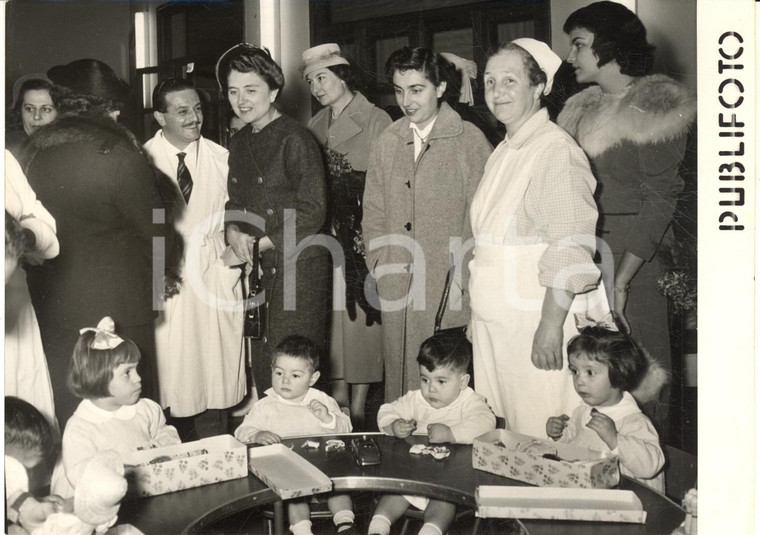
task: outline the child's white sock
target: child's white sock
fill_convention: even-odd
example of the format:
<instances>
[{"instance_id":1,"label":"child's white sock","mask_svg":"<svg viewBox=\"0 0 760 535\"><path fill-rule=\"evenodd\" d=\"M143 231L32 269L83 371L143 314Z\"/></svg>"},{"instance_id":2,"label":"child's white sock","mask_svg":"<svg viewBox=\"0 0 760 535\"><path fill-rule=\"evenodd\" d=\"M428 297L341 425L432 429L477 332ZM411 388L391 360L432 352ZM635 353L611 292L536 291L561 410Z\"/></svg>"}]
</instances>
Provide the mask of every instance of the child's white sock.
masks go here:
<instances>
[{"instance_id":1,"label":"child's white sock","mask_svg":"<svg viewBox=\"0 0 760 535\"><path fill-rule=\"evenodd\" d=\"M391 522L388 518L382 515L374 515L371 520L370 524L368 528L368 533L371 535L389 535L391 526Z\"/></svg>"},{"instance_id":2,"label":"child's white sock","mask_svg":"<svg viewBox=\"0 0 760 535\"><path fill-rule=\"evenodd\" d=\"M418 535L443 535L439 527L434 524L430 523L425 523L420 530Z\"/></svg>"},{"instance_id":3,"label":"child's white sock","mask_svg":"<svg viewBox=\"0 0 760 535\"><path fill-rule=\"evenodd\" d=\"M355 518L353 511L349 510L341 510L333 515L333 519L334 523L337 528L337 532L339 533L353 526Z\"/></svg>"},{"instance_id":4,"label":"child's white sock","mask_svg":"<svg viewBox=\"0 0 760 535\"><path fill-rule=\"evenodd\" d=\"M311 529L312 524L310 520L302 520L293 525L290 526L290 531L295 535L313 535Z\"/></svg>"}]
</instances>

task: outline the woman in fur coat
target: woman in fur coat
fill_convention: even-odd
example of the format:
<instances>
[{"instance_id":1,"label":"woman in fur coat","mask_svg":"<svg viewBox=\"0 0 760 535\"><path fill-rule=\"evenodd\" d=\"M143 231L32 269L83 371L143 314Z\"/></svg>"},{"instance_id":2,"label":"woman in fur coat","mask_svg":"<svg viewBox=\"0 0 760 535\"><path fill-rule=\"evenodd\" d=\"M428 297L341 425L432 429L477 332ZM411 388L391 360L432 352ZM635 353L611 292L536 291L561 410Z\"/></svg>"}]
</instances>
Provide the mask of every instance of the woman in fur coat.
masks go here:
<instances>
[{"instance_id":1,"label":"woman in fur coat","mask_svg":"<svg viewBox=\"0 0 760 535\"><path fill-rule=\"evenodd\" d=\"M38 197L55 219L60 247L59 257L27 270L30 292L37 315L52 382L56 413L62 429L80 401L68 391L66 383L68 364L81 327L95 324L105 315L113 317L123 335L135 341L142 354L139 371L142 381L142 396L157 399L153 321L153 238L162 228L154 223L153 208L159 197L154 172L133 135L115 121L121 105L127 100L127 86L101 61L87 59L52 68L47 75L63 91L57 119L50 124L40 128L31 136L26 171L29 182Z\"/></svg>"},{"instance_id":2,"label":"woman in fur coat","mask_svg":"<svg viewBox=\"0 0 760 535\"><path fill-rule=\"evenodd\" d=\"M571 39L571 51L567 61L573 66L577 82L596 84L569 98L557 121L574 137L589 157L599 185L595 193L600 215L596 233L610 249L614 260L614 284L609 269L602 269L612 310L620 326L636 339L669 370L671 366L670 343L667 313L667 299L658 293L657 280L663 273L662 255L667 254L665 245L669 240L669 228L678 197L684 184L678 173L685 151L687 136L696 114L696 100L689 90L665 75L647 75L653 63L653 47L647 43L645 28L637 16L620 4L603 0L582 8L569 15L563 29ZM651 414L661 433L666 430L668 392L665 388ZM599 249L603 260L605 248L603 244Z\"/></svg>"}]
</instances>

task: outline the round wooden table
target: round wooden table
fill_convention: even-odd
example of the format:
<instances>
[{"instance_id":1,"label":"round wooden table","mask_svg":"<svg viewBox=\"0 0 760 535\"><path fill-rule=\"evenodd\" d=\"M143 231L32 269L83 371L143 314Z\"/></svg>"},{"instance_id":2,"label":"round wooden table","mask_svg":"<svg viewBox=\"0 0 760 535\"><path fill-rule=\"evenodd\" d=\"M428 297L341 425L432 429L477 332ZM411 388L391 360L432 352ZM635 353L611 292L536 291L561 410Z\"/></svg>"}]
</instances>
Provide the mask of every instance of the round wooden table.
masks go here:
<instances>
[{"instance_id":1,"label":"round wooden table","mask_svg":"<svg viewBox=\"0 0 760 535\"><path fill-rule=\"evenodd\" d=\"M528 484L472 468L472 448L468 445L449 445L452 455L438 462L429 456L410 455L409 449L413 444L426 442L426 436L414 436L404 440L379 434L364 433L352 435L313 437L307 439L320 442L320 449L308 449L301 447L307 438L292 438L283 442L331 478L335 491L374 491L423 495L476 509L475 490L481 485L528 486ZM275 504L275 533L284 533L282 503L273 491L251 474L244 478L147 498L127 499L122 503L118 523L130 523L148 535L208 533L211 526L228 515L266 504ZM678 505L663 495L633 480L623 477L618 488L633 491L641 501L647 514L646 524L610 523L552 520L522 520L531 535L668 535L683 521L685 513ZM352 436L373 436L382 451L381 465L362 467L355 463L348 447ZM325 453L324 442L332 438L341 438L348 445L345 451Z\"/></svg>"}]
</instances>

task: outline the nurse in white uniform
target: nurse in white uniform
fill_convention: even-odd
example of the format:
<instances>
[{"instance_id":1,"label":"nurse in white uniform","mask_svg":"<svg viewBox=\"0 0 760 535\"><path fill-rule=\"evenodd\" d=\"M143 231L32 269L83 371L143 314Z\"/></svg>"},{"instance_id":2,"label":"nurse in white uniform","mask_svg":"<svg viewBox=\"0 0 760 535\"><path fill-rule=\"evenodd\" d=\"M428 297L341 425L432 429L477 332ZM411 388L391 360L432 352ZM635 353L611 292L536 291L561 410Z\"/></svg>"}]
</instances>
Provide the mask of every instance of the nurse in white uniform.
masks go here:
<instances>
[{"instance_id":1,"label":"nurse in white uniform","mask_svg":"<svg viewBox=\"0 0 760 535\"><path fill-rule=\"evenodd\" d=\"M598 289L600 273L593 260L598 212L593 196L596 183L584 153L567 133L550 121L540 99L549 92L561 59L544 43L531 39L518 39L503 46L489 58L484 74L485 98L490 111L506 126L507 136L491 155L471 206L471 219L476 243L470 282L475 382L475 390L485 396L497 415L505 418L509 429L517 432L545 438L545 422L549 415L567 413L580 402L565 365L565 342L576 333L573 313L599 318L609 311L605 296Z\"/></svg>"}]
</instances>

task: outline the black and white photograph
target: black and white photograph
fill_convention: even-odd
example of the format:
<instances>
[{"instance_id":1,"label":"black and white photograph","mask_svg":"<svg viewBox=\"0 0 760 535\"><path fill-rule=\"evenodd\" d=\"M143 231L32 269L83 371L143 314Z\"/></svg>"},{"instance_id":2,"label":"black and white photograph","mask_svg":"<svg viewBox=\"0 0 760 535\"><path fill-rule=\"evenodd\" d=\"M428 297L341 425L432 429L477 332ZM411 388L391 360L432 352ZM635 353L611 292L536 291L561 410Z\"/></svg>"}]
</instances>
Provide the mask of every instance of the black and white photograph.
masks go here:
<instances>
[{"instance_id":1,"label":"black and white photograph","mask_svg":"<svg viewBox=\"0 0 760 535\"><path fill-rule=\"evenodd\" d=\"M690 535L754 533L756 484L755 315L758 3L740 0L6 0L3 13L5 80L5 275L4 302L5 532L9 534L208 535Z\"/></svg>"}]
</instances>

